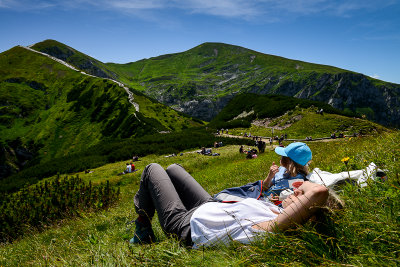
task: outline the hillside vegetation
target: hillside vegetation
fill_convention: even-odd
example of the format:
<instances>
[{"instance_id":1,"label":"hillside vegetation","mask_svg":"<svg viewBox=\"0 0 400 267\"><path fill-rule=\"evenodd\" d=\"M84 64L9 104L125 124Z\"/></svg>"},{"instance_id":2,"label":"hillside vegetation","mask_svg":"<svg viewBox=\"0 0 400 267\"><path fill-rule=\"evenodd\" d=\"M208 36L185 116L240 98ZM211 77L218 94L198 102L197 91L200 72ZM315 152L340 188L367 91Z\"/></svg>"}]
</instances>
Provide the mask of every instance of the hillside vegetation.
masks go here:
<instances>
[{"instance_id":1,"label":"hillside vegetation","mask_svg":"<svg viewBox=\"0 0 400 267\"><path fill-rule=\"evenodd\" d=\"M180 163L211 195L225 188L244 184L265 177L272 161L278 162L279 157L269 148L255 160L246 160L238 151L238 146L225 146L216 150L221 155L217 157L202 156L195 153L187 153L177 157L169 157L150 155L142 158L136 165L139 171L131 174L116 176L125 167L125 161L105 165L96 169L90 174L79 174L85 181L94 183L109 180L112 187L120 187L121 194L119 202L107 210L94 213L80 213L79 217L75 217L53 226L40 234L34 230L11 244L3 244L0 248L0 264L7 266L36 265L179 265L201 266L232 265L381 265L392 266L398 264L400 214L399 143L394 141L400 137L398 132L377 137L342 139L327 143L313 142L309 144L313 152L313 160L309 168L318 167L325 171L336 172L365 168L372 161L387 173L388 180L369 181L368 186L361 188L350 183L342 185L339 195L346 203L344 210L335 213L319 224L310 222L293 230L268 236L248 246L235 243L231 245L201 250L193 250L180 245L174 238L165 236L155 217L153 223L158 241L153 245L135 246L127 244L134 231L131 222L136 216L131 199L138 188L141 172L148 163L157 162L165 167L173 163ZM350 157L347 166L340 160L345 157Z\"/></svg>"},{"instance_id":2,"label":"hillside vegetation","mask_svg":"<svg viewBox=\"0 0 400 267\"><path fill-rule=\"evenodd\" d=\"M241 135L250 133L254 136L260 136L269 137L283 134L287 134L290 139L304 139L308 136L315 138L329 137L332 133L349 135L360 134L366 135L370 134L375 135L390 130L380 125L364 119L354 117L354 113L341 111L334 108L327 104L320 102L279 95L269 95L241 94L232 99L216 117L211 121L209 125L219 129L229 129L229 134ZM322 114L318 112L322 109Z\"/></svg>"},{"instance_id":3,"label":"hillside vegetation","mask_svg":"<svg viewBox=\"0 0 400 267\"><path fill-rule=\"evenodd\" d=\"M20 47L16 47L0 54L0 144L1 148L0 165L7 164L6 174L14 173L22 167L23 161L19 162L15 157L15 150L22 150L36 158L30 164L58 158L74 153L79 153L102 141L116 139L132 137L138 137L163 131L177 131L188 128L202 125L201 121L194 121L189 116L179 113L160 103L132 90L134 100L140 107L139 113L128 100L127 92L115 83L107 79L88 76L73 70L49 58Z\"/></svg>"},{"instance_id":4,"label":"hillside vegetation","mask_svg":"<svg viewBox=\"0 0 400 267\"><path fill-rule=\"evenodd\" d=\"M111 72L106 68L105 64L97 60L74 49L62 43L58 42L54 40L46 40L41 42L34 44L31 48L44 53L48 54L52 56L60 59L70 64L87 73L98 77L116 79L116 74Z\"/></svg>"},{"instance_id":5,"label":"hillside vegetation","mask_svg":"<svg viewBox=\"0 0 400 267\"><path fill-rule=\"evenodd\" d=\"M226 144L249 144L251 140L236 139L221 137L215 137L212 131L201 128L196 128L165 134L155 134L133 139L132 138L116 140L111 139L90 147L79 153L75 153L52 160L42 162L34 165L28 166L21 171L15 174L0 180L0 193L5 193L17 191L27 185L34 184L46 177L60 173L72 173L82 171L129 158L135 155L142 157L146 155L155 154L159 155L164 154L178 154L187 149L199 149L202 147L212 146L215 141L222 142ZM0 194L0 203L2 198Z\"/></svg>"},{"instance_id":6,"label":"hillside vegetation","mask_svg":"<svg viewBox=\"0 0 400 267\"><path fill-rule=\"evenodd\" d=\"M125 64L103 63L88 56L72 48L53 40L46 40L31 47L50 54L66 61L78 68L94 75L116 79L145 94L175 109L195 117L208 121L212 120L234 95L244 93L271 94L278 94L319 101L327 103L340 110L346 110L365 116L369 119L388 126L399 126L400 116L400 85L380 81L361 74L331 66L309 63L261 53L241 47L222 43L204 43L186 51L179 53L163 55Z\"/></svg>"},{"instance_id":7,"label":"hillside vegetation","mask_svg":"<svg viewBox=\"0 0 400 267\"><path fill-rule=\"evenodd\" d=\"M314 64L261 53L241 47L220 43L205 43L181 53L163 55L126 64L107 64L108 68L118 75L120 80L170 106L189 114L209 121L215 117L234 95L247 92L261 94L278 94L319 101L327 103L340 110L348 110L362 115L366 115L369 119L385 125L398 125L400 85L388 83L374 79L361 74L326 65Z\"/></svg>"}]
</instances>

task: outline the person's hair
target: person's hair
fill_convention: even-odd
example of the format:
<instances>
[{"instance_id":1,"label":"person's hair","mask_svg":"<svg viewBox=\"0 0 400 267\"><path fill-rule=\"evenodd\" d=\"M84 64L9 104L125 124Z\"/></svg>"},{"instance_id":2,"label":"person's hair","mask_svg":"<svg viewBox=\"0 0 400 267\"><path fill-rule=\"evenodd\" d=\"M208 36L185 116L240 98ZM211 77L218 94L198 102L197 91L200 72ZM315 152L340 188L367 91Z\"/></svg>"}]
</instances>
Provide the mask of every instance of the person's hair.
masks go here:
<instances>
[{"instance_id":1,"label":"person's hair","mask_svg":"<svg viewBox=\"0 0 400 267\"><path fill-rule=\"evenodd\" d=\"M335 225L335 216L340 216L340 211L345 207L345 203L336 193L332 188L328 188L329 195L327 200L325 204L317 209L311 219L312 224L314 225L317 232L322 233L329 235L334 235L336 230Z\"/></svg>"},{"instance_id":2,"label":"person's hair","mask_svg":"<svg viewBox=\"0 0 400 267\"><path fill-rule=\"evenodd\" d=\"M282 156L282 161L284 166L287 170L290 175L291 176L293 177L300 173L306 176L308 175L309 171L307 166L303 166L295 162L291 159L288 157Z\"/></svg>"},{"instance_id":3,"label":"person's hair","mask_svg":"<svg viewBox=\"0 0 400 267\"><path fill-rule=\"evenodd\" d=\"M323 208L326 208L332 210L336 210L343 209L345 205L344 201L340 198L334 190L328 187L328 194L329 192L328 198Z\"/></svg>"}]
</instances>

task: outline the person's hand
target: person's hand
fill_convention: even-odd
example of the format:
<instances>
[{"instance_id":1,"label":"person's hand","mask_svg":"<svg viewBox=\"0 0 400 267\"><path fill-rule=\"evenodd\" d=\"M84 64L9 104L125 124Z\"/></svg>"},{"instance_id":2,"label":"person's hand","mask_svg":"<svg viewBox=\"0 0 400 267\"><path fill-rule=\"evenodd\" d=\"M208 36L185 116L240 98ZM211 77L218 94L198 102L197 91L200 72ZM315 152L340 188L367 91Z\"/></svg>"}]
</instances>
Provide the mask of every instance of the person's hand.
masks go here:
<instances>
[{"instance_id":1,"label":"person's hand","mask_svg":"<svg viewBox=\"0 0 400 267\"><path fill-rule=\"evenodd\" d=\"M267 190L270 186L270 184L272 180L275 175L279 170L279 166L276 165L275 162L273 162L270 168L268 175L265 179L263 183L263 190Z\"/></svg>"},{"instance_id":2,"label":"person's hand","mask_svg":"<svg viewBox=\"0 0 400 267\"><path fill-rule=\"evenodd\" d=\"M269 173L273 175L274 177L275 175L279 170L279 166L274 163L276 162L273 162L270 168L270 172Z\"/></svg>"},{"instance_id":3,"label":"person's hand","mask_svg":"<svg viewBox=\"0 0 400 267\"><path fill-rule=\"evenodd\" d=\"M271 193L269 197L269 200L274 201L272 202L279 201L279 196L275 195L274 195Z\"/></svg>"}]
</instances>

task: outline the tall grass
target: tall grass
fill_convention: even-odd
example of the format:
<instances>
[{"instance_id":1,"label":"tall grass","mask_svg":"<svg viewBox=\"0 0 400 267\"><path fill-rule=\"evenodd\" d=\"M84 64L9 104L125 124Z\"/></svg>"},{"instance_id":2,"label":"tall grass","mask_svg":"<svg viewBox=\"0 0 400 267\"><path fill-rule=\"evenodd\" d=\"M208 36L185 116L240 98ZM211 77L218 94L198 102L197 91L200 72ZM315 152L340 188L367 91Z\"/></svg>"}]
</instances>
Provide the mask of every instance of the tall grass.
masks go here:
<instances>
[{"instance_id":1,"label":"tall grass","mask_svg":"<svg viewBox=\"0 0 400 267\"><path fill-rule=\"evenodd\" d=\"M286 232L266 235L261 239L249 245L234 243L232 245L196 250L181 246L175 238L164 235L155 217L153 223L157 242L151 245L129 245L128 240L133 236L134 226L129 222L136 217L132 202L133 197L139 185L140 173L148 163L157 162L165 167L176 162L182 165L212 194L228 187L239 185L265 177L272 160L278 163L279 157L269 148L255 160L247 160L238 153L238 145L221 147L215 151L222 155L218 157L202 156L196 153L186 153L182 156L170 157L151 155L144 157L137 164L138 172L121 176L115 175L124 168L125 162L109 164L95 169L93 173L81 176L96 183L109 179L113 185L121 187L121 200L117 205L107 211L83 214L79 217L55 225L40 233L33 231L11 244L2 244L0 248L0 265L10 266L33 265L48 265L52 266L69 265L99 266L152 265L236 266L247 265L362 265L367 266L376 265L393 266L399 264L400 243L400 192L399 167L400 145L397 141L400 137L398 132L377 137L340 140L327 143L309 143L314 155L310 168L318 167L324 170L335 172L346 171L346 166L340 161L344 157L349 157L349 169L358 169L366 167L370 162L374 162L387 173L388 180L369 181L367 186L362 188L353 184L344 184L339 192L340 197L346 202L345 208L330 215L318 223L310 222Z\"/></svg>"}]
</instances>

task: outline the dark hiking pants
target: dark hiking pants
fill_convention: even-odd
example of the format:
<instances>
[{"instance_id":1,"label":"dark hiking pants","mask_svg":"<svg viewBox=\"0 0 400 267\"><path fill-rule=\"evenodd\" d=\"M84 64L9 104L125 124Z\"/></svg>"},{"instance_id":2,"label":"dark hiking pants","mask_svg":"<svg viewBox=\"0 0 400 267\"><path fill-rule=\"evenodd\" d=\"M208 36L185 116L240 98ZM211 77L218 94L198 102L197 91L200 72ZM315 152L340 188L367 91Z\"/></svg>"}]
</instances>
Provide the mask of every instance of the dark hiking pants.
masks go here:
<instances>
[{"instance_id":1,"label":"dark hiking pants","mask_svg":"<svg viewBox=\"0 0 400 267\"><path fill-rule=\"evenodd\" d=\"M190 228L190 218L197 207L209 201L213 201L212 198L190 174L183 169L180 165L174 164L170 166L165 170L158 164L154 163L147 165L141 176L140 187L134 198L134 202L136 211L139 215L148 217L151 221L156 209L162 229L167 233L176 235L179 239L188 245L192 244Z\"/></svg>"}]
</instances>

